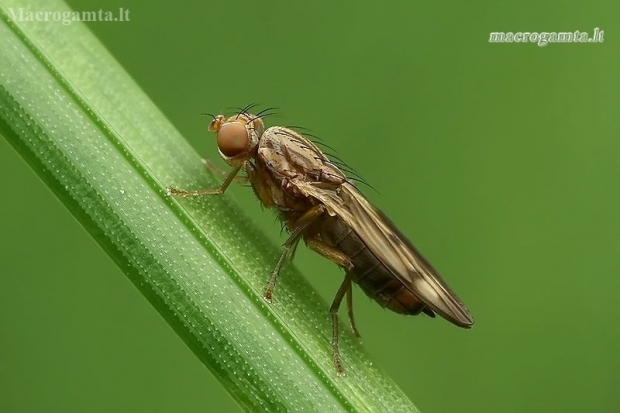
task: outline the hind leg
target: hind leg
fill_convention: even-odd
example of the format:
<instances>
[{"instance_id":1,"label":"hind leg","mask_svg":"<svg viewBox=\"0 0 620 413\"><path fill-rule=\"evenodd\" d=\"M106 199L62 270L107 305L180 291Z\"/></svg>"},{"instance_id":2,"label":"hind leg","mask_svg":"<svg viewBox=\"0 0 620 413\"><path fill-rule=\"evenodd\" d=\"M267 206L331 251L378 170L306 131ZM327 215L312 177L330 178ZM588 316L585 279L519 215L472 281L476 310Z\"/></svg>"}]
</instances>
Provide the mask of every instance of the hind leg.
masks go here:
<instances>
[{"instance_id":1,"label":"hind leg","mask_svg":"<svg viewBox=\"0 0 620 413\"><path fill-rule=\"evenodd\" d=\"M343 298L351 287L352 273L348 273L338 290L330 308L330 312L332 321L332 350L335 367L338 375L343 377L344 371L340 357L339 342L338 311Z\"/></svg>"}]
</instances>

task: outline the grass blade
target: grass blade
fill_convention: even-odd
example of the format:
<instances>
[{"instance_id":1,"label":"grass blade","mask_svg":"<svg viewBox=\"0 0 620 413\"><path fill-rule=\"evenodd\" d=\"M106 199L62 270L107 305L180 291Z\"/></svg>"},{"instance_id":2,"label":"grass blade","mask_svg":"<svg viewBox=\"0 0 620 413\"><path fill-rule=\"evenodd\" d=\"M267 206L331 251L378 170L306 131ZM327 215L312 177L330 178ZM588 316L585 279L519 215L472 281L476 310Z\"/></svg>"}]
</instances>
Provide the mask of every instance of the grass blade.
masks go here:
<instances>
[{"instance_id":1,"label":"grass blade","mask_svg":"<svg viewBox=\"0 0 620 413\"><path fill-rule=\"evenodd\" d=\"M284 270L272 305L266 304L261 296L279 251L277 246L270 245L238 208L225 198L175 200L165 195L165 186L196 188L212 187L219 183L202 168L200 158L119 65L81 23L66 25L57 22L9 21L17 9L69 11L65 4L55 1L6 1L1 4L0 38L2 70L0 76L0 131L71 211L181 337L243 407L249 410L288 411L417 411L413 405L391 381L374 368L357 343L347 336L342 339L343 360L349 374L345 378L337 377L332 364L327 307L294 268Z\"/></svg>"}]
</instances>

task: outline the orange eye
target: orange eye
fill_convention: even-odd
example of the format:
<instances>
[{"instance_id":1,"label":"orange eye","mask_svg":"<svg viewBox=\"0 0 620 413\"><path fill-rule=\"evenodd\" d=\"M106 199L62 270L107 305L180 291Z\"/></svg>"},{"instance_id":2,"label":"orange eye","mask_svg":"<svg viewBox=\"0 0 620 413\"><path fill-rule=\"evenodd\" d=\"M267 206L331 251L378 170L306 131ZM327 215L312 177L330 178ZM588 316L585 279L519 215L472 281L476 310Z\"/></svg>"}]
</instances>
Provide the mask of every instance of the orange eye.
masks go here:
<instances>
[{"instance_id":1,"label":"orange eye","mask_svg":"<svg viewBox=\"0 0 620 413\"><path fill-rule=\"evenodd\" d=\"M228 157L234 157L242 153L247 148L249 141L248 133L244 125L239 122L231 122L223 125L219 130L217 134L217 145L222 154Z\"/></svg>"}]
</instances>

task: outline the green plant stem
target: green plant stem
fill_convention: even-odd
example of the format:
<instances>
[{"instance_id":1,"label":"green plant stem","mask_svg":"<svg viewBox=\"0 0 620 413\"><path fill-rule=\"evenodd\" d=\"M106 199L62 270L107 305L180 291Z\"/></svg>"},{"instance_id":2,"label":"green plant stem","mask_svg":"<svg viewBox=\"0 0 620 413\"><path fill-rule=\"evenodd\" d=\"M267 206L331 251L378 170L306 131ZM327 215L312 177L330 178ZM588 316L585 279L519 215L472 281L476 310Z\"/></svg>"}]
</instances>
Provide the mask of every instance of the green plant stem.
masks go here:
<instances>
[{"instance_id":1,"label":"green plant stem","mask_svg":"<svg viewBox=\"0 0 620 413\"><path fill-rule=\"evenodd\" d=\"M245 409L275 411L416 411L415 407L391 381L374 368L356 341L347 334L342 341L343 359L348 375L337 377L332 360L327 306L292 267L284 270L272 305L262 299L265 283L279 253L228 198L174 199L165 195L165 187L204 188L219 184L201 167L200 158L83 24L75 22L67 26L57 22L10 22L9 8L16 9L69 11L60 1L14 1L1 4L0 131L99 243L206 366Z\"/></svg>"}]
</instances>

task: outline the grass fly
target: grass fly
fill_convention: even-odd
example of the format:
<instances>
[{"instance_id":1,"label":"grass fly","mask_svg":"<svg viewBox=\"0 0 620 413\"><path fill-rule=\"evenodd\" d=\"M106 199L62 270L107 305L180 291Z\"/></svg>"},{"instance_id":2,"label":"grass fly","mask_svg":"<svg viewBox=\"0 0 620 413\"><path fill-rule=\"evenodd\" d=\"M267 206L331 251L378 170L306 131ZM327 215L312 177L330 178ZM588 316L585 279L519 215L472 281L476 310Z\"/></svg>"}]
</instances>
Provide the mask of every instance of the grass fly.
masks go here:
<instances>
[{"instance_id":1,"label":"grass fly","mask_svg":"<svg viewBox=\"0 0 620 413\"><path fill-rule=\"evenodd\" d=\"M265 129L263 118L268 114L264 111L251 115L249 106L229 117L222 115L215 116L207 129L216 134L219 153L226 163L233 168L230 172L219 171L227 177L218 188L193 190L168 188L168 194L183 197L222 194L233 181L249 182L258 198L266 207L274 209L290 234L270 278L264 296L270 302L280 269L302 238L307 247L342 267L346 274L331 305L333 359L338 375L344 373L339 351L338 311L345 296L349 321L354 335L359 336L353 316L352 305L352 282L357 283L365 293L383 307L400 314L415 315L422 313L433 318L437 314L459 327L469 328L475 323L468 310L431 265L383 213L369 203L342 169L329 159L315 143L302 134L290 128L275 126ZM241 170L245 171L246 177L236 177Z\"/></svg>"}]
</instances>

